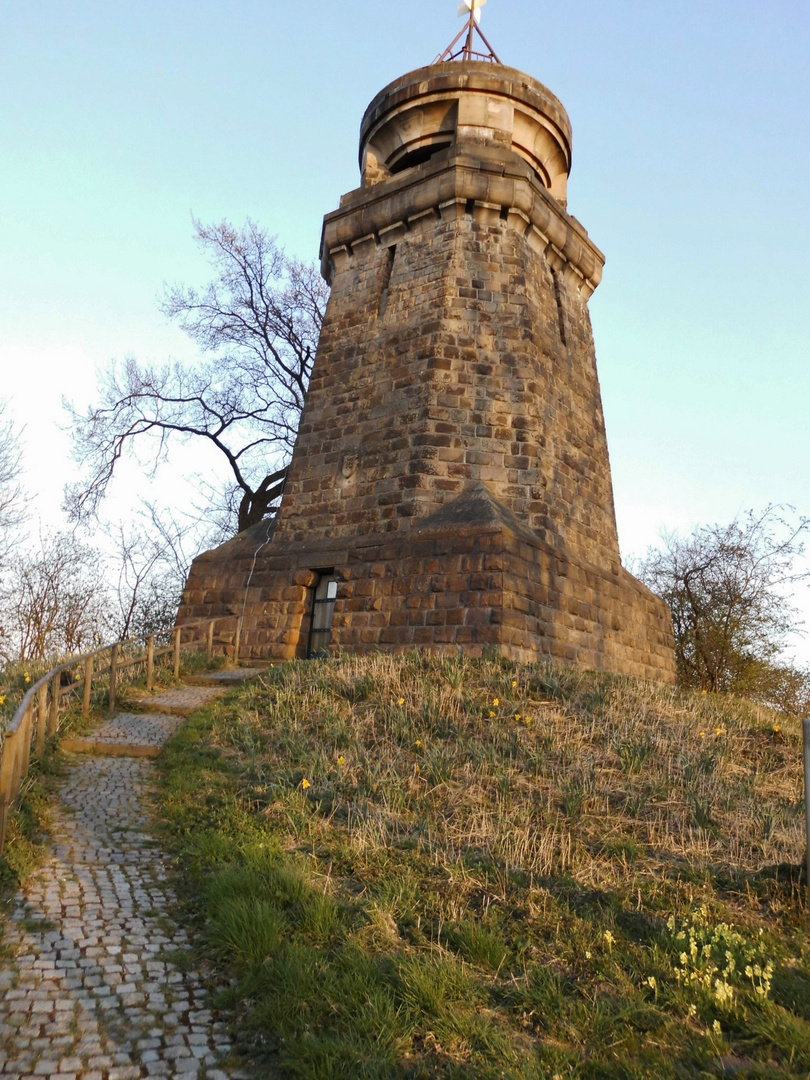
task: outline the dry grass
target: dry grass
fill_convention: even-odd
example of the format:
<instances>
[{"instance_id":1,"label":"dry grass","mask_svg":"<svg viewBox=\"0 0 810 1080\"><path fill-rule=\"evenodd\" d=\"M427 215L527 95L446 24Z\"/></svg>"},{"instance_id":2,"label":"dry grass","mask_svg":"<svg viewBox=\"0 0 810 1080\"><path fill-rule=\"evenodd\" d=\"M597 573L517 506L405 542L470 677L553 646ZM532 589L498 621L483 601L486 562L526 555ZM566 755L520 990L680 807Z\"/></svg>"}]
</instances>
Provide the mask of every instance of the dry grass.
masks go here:
<instances>
[{"instance_id":1,"label":"dry grass","mask_svg":"<svg viewBox=\"0 0 810 1080\"><path fill-rule=\"evenodd\" d=\"M281 866L302 884L299 901L271 901L264 932L278 944L245 967L238 946L209 935L211 953L234 972L241 1035L250 1058L287 1076L698 1076L732 1056L739 1076L807 1075L810 1060L810 975L800 870L804 847L799 723L744 702L676 692L635 682L545 666L524 667L504 662L382 655L280 666L191 724L167 760L166 811L191 879L203 894L195 916L213 926L228 920L229 903L266 899ZM324 1033L312 1044L312 1026L290 1015L291 1000L305 992L305 973L317 969L327 981L361 966L367 1002L354 1000L353 1016L369 1016L347 1050L342 1027L313 1005ZM751 979L701 969L687 987L680 974L678 933L703 935L717 950L732 922L738 965L777 965L765 997ZM717 978L733 986L731 1000L718 999ZM242 885L218 893L221 875Z\"/></svg>"},{"instance_id":2,"label":"dry grass","mask_svg":"<svg viewBox=\"0 0 810 1080\"><path fill-rule=\"evenodd\" d=\"M626 846L651 857L650 873L657 874L662 863L699 873L722 866L749 873L768 865L800 862L805 851L799 722L742 701L682 694L645 684L550 669L542 670L458 661L449 666L455 686L442 681L445 666L426 660L376 656L370 659L348 658L313 677L310 667L284 668L281 680L260 683L253 693L258 707L245 708L218 732L214 744L254 766L245 795L262 802L261 781L285 779L292 790L306 777L308 801L329 800L331 820L344 817L351 846L359 851L398 842L419 826L420 810L430 809L430 835L418 830L418 845L439 865L450 865L473 849L505 866L539 876L565 871L581 884L595 884L604 869L604 848ZM623 860L611 867L611 879L622 875Z\"/></svg>"}]
</instances>

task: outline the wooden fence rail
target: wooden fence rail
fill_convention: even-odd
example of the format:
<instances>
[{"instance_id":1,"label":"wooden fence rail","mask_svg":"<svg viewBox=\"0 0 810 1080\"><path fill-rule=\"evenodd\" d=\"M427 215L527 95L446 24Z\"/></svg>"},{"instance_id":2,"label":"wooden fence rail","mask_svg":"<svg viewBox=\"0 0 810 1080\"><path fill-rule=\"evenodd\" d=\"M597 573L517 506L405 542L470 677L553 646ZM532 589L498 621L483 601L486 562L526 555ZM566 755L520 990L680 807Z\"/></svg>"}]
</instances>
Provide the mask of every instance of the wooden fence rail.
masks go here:
<instances>
[{"instance_id":1,"label":"wooden fence rail","mask_svg":"<svg viewBox=\"0 0 810 1080\"><path fill-rule=\"evenodd\" d=\"M32 751L39 757L44 751L46 738L56 735L60 726L60 711L63 699L82 692L82 717L90 717L92 682L107 676L109 710L114 709L121 673L138 665L145 665L147 690L153 689L155 660L171 654L174 678L179 677L182 639L185 631L193 631L185 646L205 650L209 662L213 653L215 623L229 623L233 628L233 661L238 662L242 620L233 614L212 619L189 622L137 639L124 640L63 662L38 679L26 692L5 732L0 757L0 855L3 851L9 813L18 799L22 782L28 771ZM168 645L157 644L156 639L170 637ZM78 667L83 670L80 679L72 677Z\"/></svg>"}]
</instances>

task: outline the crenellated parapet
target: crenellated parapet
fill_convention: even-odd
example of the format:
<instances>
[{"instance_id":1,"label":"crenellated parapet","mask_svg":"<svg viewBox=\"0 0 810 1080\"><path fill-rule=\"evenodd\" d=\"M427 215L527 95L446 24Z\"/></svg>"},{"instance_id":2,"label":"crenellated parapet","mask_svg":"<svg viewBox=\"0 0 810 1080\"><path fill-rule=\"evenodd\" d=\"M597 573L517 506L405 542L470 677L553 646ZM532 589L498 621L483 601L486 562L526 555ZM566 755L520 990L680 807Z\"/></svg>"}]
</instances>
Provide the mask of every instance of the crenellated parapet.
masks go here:
<instances>
[{"instance_id":1,"label":"crenellated parapet","mask_svg":"<svg viewBox=\"0 0 810 1080\"><path fill-rule=\"evenodd\" d=\"M340 209L326 216L322 236L321 259L322 274L331 283L335 272L370 244L388 247L401 241L408 234L432 229L439 223L466 217L482 225L502 224L525 239L532 250L548 259L554 269L564 274L571 287L586 301L600 283L605 257L590 239L585 228L552 197L522 161L473 158L467 154L445 151L423 164L376 185L371 192L363 187L343 198Z\"/></svg>"}]
</instances>

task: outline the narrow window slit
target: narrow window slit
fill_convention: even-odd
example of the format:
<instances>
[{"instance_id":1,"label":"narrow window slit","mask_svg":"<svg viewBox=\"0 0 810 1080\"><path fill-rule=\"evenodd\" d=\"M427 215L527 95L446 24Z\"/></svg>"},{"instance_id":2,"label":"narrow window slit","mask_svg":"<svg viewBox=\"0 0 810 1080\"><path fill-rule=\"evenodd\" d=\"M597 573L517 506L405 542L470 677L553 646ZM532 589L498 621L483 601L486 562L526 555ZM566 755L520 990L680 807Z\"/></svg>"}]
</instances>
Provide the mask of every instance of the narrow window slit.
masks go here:
<instances>
[{"instance_id":1,"label":"narrow window slit","mask_svg":"<svg viewBox=\"0 0 810 1080\"><path fill-rule=\"evenodd\" d=\"M562 294L559 278L556 270L551 270L558 315L558 324L561 341L563 345L567 345L567 339L565 323L565 317Z\"/></svg>"},{"instance_id":2,"label":"narrow window slit","mask_svg":"<svg viewBox=\"0 0 810 1080\"><path fill-rule=\"evenodd\" d=\"M377 312L378 318L384 316L387 307L390 281L394 263L396 251L396 245L391 245L387 250L385 260L383 267L381 289Z\"/></svg>"}]
</instances>

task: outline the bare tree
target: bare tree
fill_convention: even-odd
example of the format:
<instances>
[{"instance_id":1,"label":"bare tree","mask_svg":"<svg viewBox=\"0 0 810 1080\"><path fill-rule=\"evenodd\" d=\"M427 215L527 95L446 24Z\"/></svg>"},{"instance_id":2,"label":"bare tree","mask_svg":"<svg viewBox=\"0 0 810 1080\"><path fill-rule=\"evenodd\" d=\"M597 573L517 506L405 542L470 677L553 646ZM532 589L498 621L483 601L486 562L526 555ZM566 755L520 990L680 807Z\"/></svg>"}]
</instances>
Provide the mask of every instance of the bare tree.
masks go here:
<instances>
[{"instance_id":1,"label":"bare tree","mask_svg":"<svg viewBox=\"0 0 810 1080\"><path fill-rule=\"evenodd\" d=\"M696 528L686 539L672 533L664 536L664 549L650 549L635 571L643 582L666 601L672 612L680 684L715 692L734 692L784 705L788 702L800 703L807 690L807 676L779 659L789 638L800 631L796 610L790 600L790 591L810 574L795 568L796 559L804 552L802 539L810 530L810 519L792 515L792 508L769 506L761 513L750 512L725 526L716 525Z\"/></svg>"},{"instance_id":2,"label":"bare tree","mask_svg":"<svg viewBox=\"0 0 810 1080\"><path fill-rule=\"evenodd\" d=\"M110 558L112 583L112 601L108 619L114 637L124 639L132 636L141 637L173 624L190 564L183 546L191 531L190 526L179 525L170 514L158 510L154 504L144 503L141 512L134 521L105 528L105 533L113 544Z\"/></svg>"},{"instance_id":3,"label":"bare tree","mask_svg":"<svg viewBox=\"0 0 810 1080\"><path fill-rule=\"evenodd\" d=\"M75 434L75 457L85 470L85 478L67 491L66 506L75 521L96 513L122 455L148 445L151 471L165 460L170 440L194 438L207 441L225 458L238 499L236 522L238 532L261 520L280 497L306 391L329 292L317 269L287 257L272 237L250 220L240 231L225 222L209 227L195 221L197 240L214 268L214 278L203 291L180 286L166 288L162 308L197 344L207 359L191 369L176 363L153 367L128 358L123 365L111 364L100 379L100 402L82 414L66 402Z\"/></svg>"},{"instance_id":4,"label":"bare tree","mask_svg":"<svg viewBox=\"0 0 810 1080\"><path fill-rule=\"evenodd\" d=\"M38 547L20 552L11 560L0 585L0 662L11 663L44 660L83 651L105 641L142 636L173 625L191 559L184 546L193 536L191 526L178 525L171 514L145 502L137 516L127 524L101 527L107 543L92 547L68 532L40 540Z\"/></svg>"},{"instance_id":5,"label":"bare tree","mask_svg":"<svg viewBox=\"0 0 810 1080\"><path fill-rule=\"evenodd\" d=\"M24 496L19 481L22 470L22 452L20 444L20 433L15 427L12 421L4 419L8 403L0 401L0 560L7 558L14 542L14 533L25 520Z\"/></svg>"},{"instance_id":6,"label":"bare tree","mask_svg":"<svg viewBox=\"0 0 810 1080\"><path fill-rule=\"evenodd\" d=\"M54 656L80 652L104 636L106 628L106 590L98 575L99 554L80 543L71 534L61 533L46 541L40 540L40 549L17 554L12 560L0 592L0 658L6 662L41 661Z\"/></svg>"},{"instance_id":7,"label":"bare tree","mask_svg":"<svg viewBox=\"0 0 810 1080\"><path fill-rule=\"evenodd\" d=\"M237 525L240 505L243 495L238 487L213 481L204 476L197 476L196 481L196 489L187 506L183 508L182 516L191 526L189 535L196 541L198 551L214 548L230 540L238 530ZM268 512L268 517L273 517L276 507L271 507Z\"/></svg>"}]
</instances>

